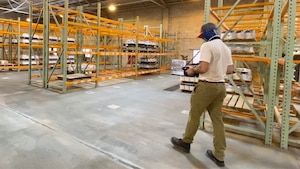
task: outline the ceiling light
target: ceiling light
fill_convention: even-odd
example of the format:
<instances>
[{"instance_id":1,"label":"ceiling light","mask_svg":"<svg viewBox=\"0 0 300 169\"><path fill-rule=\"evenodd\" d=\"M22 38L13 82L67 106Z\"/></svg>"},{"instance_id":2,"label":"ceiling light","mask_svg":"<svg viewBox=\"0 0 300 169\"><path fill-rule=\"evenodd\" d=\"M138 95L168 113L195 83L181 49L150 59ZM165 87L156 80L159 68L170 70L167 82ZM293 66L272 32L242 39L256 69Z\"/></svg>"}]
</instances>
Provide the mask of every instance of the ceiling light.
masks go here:
<instances>
[{"instance_id":1,"label":"ceiling light","mask_svg":"<svg viewBox=\"0 0 300 169\"><path fill-rule=\"evenodd\" d=\"M112 5L109 5L108 9L110 10L108 11L115 11L116 10L116 6L114 4L110 4Z\"/></svg>"},{"instance_id":2,"label":"ceiling light","mask_svg":"<svg viewBox=\"0 0 300 169\"><path fill-rule=\"evenodd\" d=\"M26 21L29 22L30 22L30 18L27 18Z\"/></svg>"}]
</instances>

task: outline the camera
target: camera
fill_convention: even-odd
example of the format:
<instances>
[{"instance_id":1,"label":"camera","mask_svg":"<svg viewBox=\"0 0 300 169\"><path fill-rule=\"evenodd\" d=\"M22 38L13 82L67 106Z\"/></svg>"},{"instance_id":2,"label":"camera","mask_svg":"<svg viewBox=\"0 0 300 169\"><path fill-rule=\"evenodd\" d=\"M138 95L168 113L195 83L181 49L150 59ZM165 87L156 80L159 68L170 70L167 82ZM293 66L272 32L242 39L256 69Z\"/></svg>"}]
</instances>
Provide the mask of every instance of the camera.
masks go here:
<instances>
[{"instance_id":1,"label":"camera","mask_svg":"<svg viewBox=\"0 0 300 169\"><path fill-rule=\"evenodd\" d=\"M193 73L192 75L188 75L186 71L191 68L187 66L183 67L182 69L184 72L184 76L193 77L198 77L199 75L200 74Z\"/></svg>"}]
</instances>

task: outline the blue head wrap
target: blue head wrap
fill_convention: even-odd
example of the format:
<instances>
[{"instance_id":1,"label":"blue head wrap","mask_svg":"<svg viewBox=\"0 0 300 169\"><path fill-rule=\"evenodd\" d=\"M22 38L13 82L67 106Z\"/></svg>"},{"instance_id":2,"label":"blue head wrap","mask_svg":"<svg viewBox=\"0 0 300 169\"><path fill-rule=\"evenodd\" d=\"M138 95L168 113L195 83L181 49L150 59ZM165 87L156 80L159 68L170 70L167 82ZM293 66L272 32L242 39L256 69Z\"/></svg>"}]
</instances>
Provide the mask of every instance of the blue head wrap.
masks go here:
<instances>
[{"instance_id":1,"label":"blue head wrap","mask_svg":"<svg viewBox=\"0 0 300 169\"><path fill-rule=\"evenodd\" d=\"M218 33L217 33L215 24L211 23L207 23L205 24L201 27L201 31L202 33L197 37L200 38L201 38L205 40L205 41L209 41L213 39L214 38L219 37Z\"/></svg>"},{"instance_id":2,"label":"blue head wrap","mask_svg":"<svg viewBox=\"0 0 300 169\"><path fill-rule=\"evenodd\" d=\"M202 39L204 39L206 41L210 41L211 39L219 36L216 31L217 30L211 30L204 32L202 35Z\"/></svg>"}]
</instances>

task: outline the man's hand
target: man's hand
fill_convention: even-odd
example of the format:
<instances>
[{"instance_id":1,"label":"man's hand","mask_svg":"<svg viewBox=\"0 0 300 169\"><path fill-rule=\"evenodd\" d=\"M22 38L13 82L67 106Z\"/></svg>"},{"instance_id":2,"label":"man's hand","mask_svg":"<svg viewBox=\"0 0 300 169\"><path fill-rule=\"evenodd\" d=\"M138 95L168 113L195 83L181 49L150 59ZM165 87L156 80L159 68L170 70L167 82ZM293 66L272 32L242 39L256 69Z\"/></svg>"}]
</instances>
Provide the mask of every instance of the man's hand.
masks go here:
<instances>
[{"instance_id":1,"label":"man's hand","mask_svg":"<svg viewBox=\"0 0 300 169\"><path fill-rule=\"evenodd\" d=\"M185 69L187 69L186 72L186 74L190 76L194 75L195 71L194 73L194 68L191 66L189 66Z\"/></svg>"}]
</instances>

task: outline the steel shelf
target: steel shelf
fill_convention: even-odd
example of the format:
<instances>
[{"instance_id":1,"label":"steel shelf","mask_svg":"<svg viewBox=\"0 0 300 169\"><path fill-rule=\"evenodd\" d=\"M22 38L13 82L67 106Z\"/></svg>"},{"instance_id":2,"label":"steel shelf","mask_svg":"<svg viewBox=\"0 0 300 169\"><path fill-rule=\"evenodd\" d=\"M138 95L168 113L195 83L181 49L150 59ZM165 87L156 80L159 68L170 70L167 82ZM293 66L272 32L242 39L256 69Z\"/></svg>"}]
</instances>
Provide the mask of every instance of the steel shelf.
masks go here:
<instances>
[{"instance_id":1,"label":"steel shelf","mask_svg":"<svg viewBox=\"0 0 300 169\"><path fill-rule=\"evenodd\" d=\"M162 43L175 43L175 40L164 38L162 32L162 28L158 31L154 29L139 26L138 22L139 18L137 17L135 24L124 23L121 18L117 21L101 17L101 4L97 3L97 15L94 15L83 13L83 7L78 7L76 10L68 9L68 1L65 1L64 7L60 7L49 4L49 1L45 0L43 3L43 10L31 7L30 10L43 14L43 25L31 23L28 25L23 25L33 28L36 33L43 32L43 44L28 44L32 47L43 48L45 59L49 58L49 55L57 52L59 57L60 63L55 64L55 69L59 64L61 72L59 75L47 66L50 63L44 62L43 73L39 76L43 82L43 88L50 88L49 84L59 76L59 78L62 82L60 88L61 92L65 93L70 85L75 85L81 83L95 83L96 88L97 83L106 79L117 78L157 72L165 70L164 65L161 64L162 58L170 57L177 55L174 53L167 53L161 48L160 52L152 53L145 53L139 52L137 48L132 52L122 52L122 39L127 38L132 38L137 40L135 41L144 40L156 42L162 47ZM137 66L133 66L136 70L133 72L126 72L122 66L122 58L129 55L134 55L138 57L149 56L159 58L159 68L151 70L138 70ZM87 73L80 69L82 63L95 67L95 71L92 73L88 72L91 77L82 79L83 80L73 79L71 83L67 75L67 70L68 66L66 58L71 55L75 57L75 63L72 65L74 73ZM104 63L104 70L106 70L109 65L105 64L109 62L117 63L117 70L122 72L114 76L108 75L103 76L103 72L100 68L100 64ZM56 43L47 43L50 36L60 40ZM75 43L67 43L67 39L71 37L75 39ZM55 52L46 50L48 48L56 48ZM54 23L50 23L49 17L56 22ZM60 20L59 15L64 15ZM88 51L83 50L88 48ZM89 54L89 57L84 57ZM117 42L113 44L112 41ZM31 76L29 79L31 83Z\"/></svg>"},{"instance_id":2,"label":"steel shelf","mask_svg":"<svg viewBox=\"0 0 300 169\"><path fill-rule=\"evenodd\" d=\"M289 135L300 126L300 121L290 122L291 102L294 91L292 83L294 64L300 62L293 59L294 40L297 39L300 32L300 20L296 19L300 10L300 0L283 0L264 2L259 2L255 1L251 4L244 4L240 5L241 0L237 0L233 6L223 6L223 0L218 0L218 7L210 7L210 1L206 0L205 3L205 13L204 17L206 23L210 18L206 16L210 14L217 20L220 31L234 31L247 30L251 29L256 31L256 37L255 41L226 41L227 44L246 44L258 46L260 50L259 53L250 55L233 55L233 61L252 62L257 62L260 66L260 75L264 82L263 87L264 90L263 103L266 107L265 112L267 116L263 121L265 125L265 130L260 133L264 136L265 144L268 145L272 144L273 130L274 125L280 121L282 123L281 130L281 143L280 147L286 149L290 142L296 143L300 141L290 138ZM274 114L276 106L280 105L282 112ZM283 93L279 88L279 84L283 81L284 85ZM235 125L234 129L243 130L247 132L250 129L242 129ZM283 74L283 80L280 81L280 75ZM282 53L286 54L284 58L282 57ZM204 126L202 123L199 128ZM276 121L274 121L275 115L276 117Z\"/></svg>"}]
</instances>

